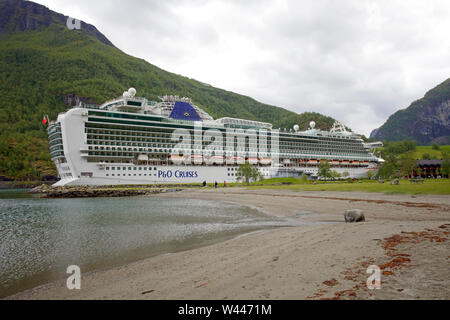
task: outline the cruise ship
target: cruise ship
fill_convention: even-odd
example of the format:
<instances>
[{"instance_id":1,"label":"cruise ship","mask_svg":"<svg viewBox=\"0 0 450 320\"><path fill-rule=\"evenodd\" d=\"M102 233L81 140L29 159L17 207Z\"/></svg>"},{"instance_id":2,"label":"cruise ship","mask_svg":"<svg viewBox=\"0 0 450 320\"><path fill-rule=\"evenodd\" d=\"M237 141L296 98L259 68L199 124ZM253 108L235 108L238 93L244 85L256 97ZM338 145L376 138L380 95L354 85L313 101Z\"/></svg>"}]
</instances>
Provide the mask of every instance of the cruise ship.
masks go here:
<instances>
[{"instance_id":1,"label":"cruise ship","mask_svg":"<svg viewBox=\"0 0 450 320\"><path fill-rule=\"evenodd\" d=\"M215 119L192 102L189 98L163 95L158 102L136 96L135 88L130 88L119 97L100 105L79 105L59 114L56 121L50 121L47 129L51 158L55 162L60 180L53 186L74 185L106 185L163 183L236 182L238 178L237 172L241 163L248 163L258 168L263 178L280 177L299 177L303 175L317 179L319 162L327 159L332 169L344 176L359 178L366 176L369 170L375 171L383 160L374 156L373 151L379 144L366 144L358 134L349 131L337 121L329 131L317 130L313 121L302 132L297 124L290 129L273 129L270 123L227 117Z\"/></svg>"}]
</instances>

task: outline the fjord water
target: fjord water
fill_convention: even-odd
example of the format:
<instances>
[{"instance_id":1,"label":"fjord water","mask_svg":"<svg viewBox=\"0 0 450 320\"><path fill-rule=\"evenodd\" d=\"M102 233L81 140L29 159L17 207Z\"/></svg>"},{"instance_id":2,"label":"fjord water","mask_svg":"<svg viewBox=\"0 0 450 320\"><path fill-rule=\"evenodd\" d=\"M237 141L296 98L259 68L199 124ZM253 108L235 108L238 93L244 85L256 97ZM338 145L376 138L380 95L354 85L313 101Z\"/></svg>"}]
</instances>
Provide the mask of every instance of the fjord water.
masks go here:
<instances>
[{"instance_id":1,"label":"fjord water","mask_svg":"<svg viewBox=\"0 0 450 320\"><path fill-rule=\"evenodd\" d=\"M47 282L67 277L66 270L69 265L78 265L82 272L99 269L104 269L160 254L180 251L205 245L228 239L243 233L280 226L289 226L289 222L266 215L257 210L226 203L204 200L152 197L92 198L64 199L46 199L28 195L23 191L8 190L0 192L0 298Z\"/></svg>"}]
</instances>

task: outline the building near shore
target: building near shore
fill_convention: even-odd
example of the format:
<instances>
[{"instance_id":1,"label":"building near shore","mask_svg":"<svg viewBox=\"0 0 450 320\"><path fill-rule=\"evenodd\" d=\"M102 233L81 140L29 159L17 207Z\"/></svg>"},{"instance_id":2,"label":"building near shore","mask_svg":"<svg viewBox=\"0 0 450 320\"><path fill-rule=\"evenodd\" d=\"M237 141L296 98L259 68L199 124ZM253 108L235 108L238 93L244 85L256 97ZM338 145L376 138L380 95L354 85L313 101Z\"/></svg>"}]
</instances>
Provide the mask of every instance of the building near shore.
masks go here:
<instances>
[{"instance_id":1,"label":"building near shore","mask_svg":"<svg viewBox=\"0 0 450 320\"><path fill-rule=\"evenodd\" d=\"M418 173L417 170L418 169L414 170L414 176L420 176L428 178L429 177L433 177L442 176L441 172L440 172L442 164L443 164L443 160L418 160L417 163L417 168L421 168L421 174Z\"/></svg>"}]
</instances>

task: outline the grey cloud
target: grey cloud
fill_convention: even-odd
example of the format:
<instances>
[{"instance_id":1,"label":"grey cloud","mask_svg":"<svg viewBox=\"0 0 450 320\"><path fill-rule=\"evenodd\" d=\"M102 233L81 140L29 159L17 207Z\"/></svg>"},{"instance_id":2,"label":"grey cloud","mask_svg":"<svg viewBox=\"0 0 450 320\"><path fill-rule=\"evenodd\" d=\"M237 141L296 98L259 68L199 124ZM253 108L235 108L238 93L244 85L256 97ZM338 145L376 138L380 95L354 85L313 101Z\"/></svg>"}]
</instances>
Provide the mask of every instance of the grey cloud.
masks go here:
<instances>
[{"instance_id":1,"label":"grey cloud","mask_svg":"<svg viewBox=\"0 0 450 320\"><path fill-rule=\"evenodd\" d=\"M293 1L287 0L239 1L200 0L104 1L79 0L68 2L96 21L87 21L94 24L117 46L124 51L153 63L166 70L182 74L210 84L253 97L260 101L281 106L297 112L314 111L335 117L354 129L366 134L383 123L389 115L420 97L429 89L449 77L450 27L450 2L443 0L435 0L431 2L391 0L345 0ZM68 15L61 0L36 0Z\"/></svg>"}]
</instances>

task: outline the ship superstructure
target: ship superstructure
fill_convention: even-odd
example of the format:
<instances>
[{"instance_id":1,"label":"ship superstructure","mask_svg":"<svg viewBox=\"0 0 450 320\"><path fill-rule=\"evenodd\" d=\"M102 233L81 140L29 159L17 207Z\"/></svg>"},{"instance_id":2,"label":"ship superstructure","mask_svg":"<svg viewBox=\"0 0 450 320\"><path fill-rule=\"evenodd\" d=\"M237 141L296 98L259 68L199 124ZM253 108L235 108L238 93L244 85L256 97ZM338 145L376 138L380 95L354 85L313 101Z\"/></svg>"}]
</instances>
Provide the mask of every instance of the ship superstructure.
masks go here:
<instances>
[{"instance_id":1,"label":"ship superstructure","mask_svg":"<svg viewBox=\"0 0 450 320\"><path fill-rule=\"evenodd\" d=\"M274 130L270 123L227 117L214 120L208 113L197 106L189 98L163 95L158 102L135 96L136 90L131 88L121 96L98 106L80 105L58 115L58 119L49 123L48 132L51 157L55 163L61 180L55 185L103 185L156 183L232 182L236 181L238 166L246 162L258 167L264 177L294 176L307 175L316 178L320 160L328 160L332 169L342 174L347 173L349 177L364 177L369 170L376 171L381 160L371 153L372 145L365 144L359 135L347 131L342 124L336 123L330 131L317 130L313 121L307 130L301 132L296 124L291 130Z\"/></svg>"}]
</instances>

